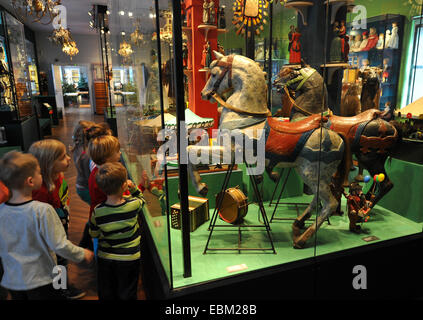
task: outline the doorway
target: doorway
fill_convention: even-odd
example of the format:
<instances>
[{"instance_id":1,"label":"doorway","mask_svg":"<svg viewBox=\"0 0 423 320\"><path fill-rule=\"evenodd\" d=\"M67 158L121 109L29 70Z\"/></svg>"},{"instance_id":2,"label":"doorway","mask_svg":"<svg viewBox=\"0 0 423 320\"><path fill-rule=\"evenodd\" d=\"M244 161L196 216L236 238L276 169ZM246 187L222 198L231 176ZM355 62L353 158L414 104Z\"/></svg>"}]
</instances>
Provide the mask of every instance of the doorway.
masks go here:
<instances>
[{"instance_id":1,"label":"doorway","mask_svg":"<svg viewBox=\"0 0 423 320\"><path fill-rule=\"evenodd\" d=\"M91 88L92 77L89 65L52 65L53 70L56 101L57 105L63 108L90 109L94 112L92 100L92 92Z\"/></svg>"}]
</instances>

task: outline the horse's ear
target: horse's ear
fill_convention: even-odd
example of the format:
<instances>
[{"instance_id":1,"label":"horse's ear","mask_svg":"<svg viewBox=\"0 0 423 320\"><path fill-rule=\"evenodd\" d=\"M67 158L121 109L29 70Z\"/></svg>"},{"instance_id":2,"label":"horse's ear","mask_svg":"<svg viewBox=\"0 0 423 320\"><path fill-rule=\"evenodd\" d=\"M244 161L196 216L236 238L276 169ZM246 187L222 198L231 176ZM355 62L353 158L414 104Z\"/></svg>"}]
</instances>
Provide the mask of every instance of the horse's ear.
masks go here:
<instances>
[{"instance_id":1,"label":"horse's ear","mask_svg":"<svg viewBox=\"0 0 423 320\"><path fill-rule=\"evenodd\" d=\"M213 52L217 60L219 60L223 58L224 56L224 55L217 51L213 50Z\"/></svg>"}]
</instances>

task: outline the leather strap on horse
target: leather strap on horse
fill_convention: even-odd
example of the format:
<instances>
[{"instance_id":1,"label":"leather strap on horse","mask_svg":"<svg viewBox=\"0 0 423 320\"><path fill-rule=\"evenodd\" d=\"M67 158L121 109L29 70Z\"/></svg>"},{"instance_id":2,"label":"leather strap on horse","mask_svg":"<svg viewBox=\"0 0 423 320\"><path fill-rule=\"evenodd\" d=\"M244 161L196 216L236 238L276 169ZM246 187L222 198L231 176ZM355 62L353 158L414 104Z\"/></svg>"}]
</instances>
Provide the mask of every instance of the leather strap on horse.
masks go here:
<instances>
[{"instance_id":1,"label":"leather strap on horse","mask_svg":"<svg viewBox=\"0 0 423 320\"><path fill-rule=\"evenodd\" d=\"M238 113L243 114L254 116L268 117L272 115L270 111L270 110L258 112L249 112L239 108L233 106L227 103L216 93L215 92L212 96L217 102L226 108L233 111Z\"/></svg>"},{"instance_id":2,"label":"leather strap on horse","mask_svg":"<svg viewBox=\"0 0 423 320\"><path fill-rule=\"evenodd\" d=\"M288 90L286 85L284 88L285 92L288 97L288 98L292 104L292 106L303 112L304 114L309 115L309 116L313 114L313 113L310 112L304 109L297 105L290 95Z\"/></svg>"},{"instance_id":3,"label":"leather strap on horse","mask_svg":"<svg viewBox=\"0 0 423 320\"><path fill-rule=\"evenodd\" d=\"M227 72L228 74L228 88L232 88L232 65L234 57L234 55L229 55L226 62L221 60L217 62L216 66L222 67L225 69L224 70L220 75L213 87L213 93L216 93L218 89L226 74Z\"/></svg>"}]
</instances>

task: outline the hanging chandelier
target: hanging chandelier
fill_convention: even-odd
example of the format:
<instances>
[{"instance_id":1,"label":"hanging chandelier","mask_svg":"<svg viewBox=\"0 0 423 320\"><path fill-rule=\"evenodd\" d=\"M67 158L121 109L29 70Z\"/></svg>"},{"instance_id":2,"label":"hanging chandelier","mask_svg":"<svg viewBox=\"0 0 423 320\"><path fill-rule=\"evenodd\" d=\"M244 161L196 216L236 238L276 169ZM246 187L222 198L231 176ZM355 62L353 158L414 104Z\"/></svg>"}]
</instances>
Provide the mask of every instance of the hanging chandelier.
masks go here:
<instances>
[{"instance_id":1,"label":"hanging chandelier","mask_svg":"<svg viewBox=\"0 0 423 320\"><path fill-rule=\"evenodd\" d=\"M79 53L79 50L76 45L75 41L71 41L66 43L65 43L62 48L62 51L69 56L72 61L72 57Z\"/></svg>"},{"instance_id":2,"label":"hanging chandelier","mask_svg":"<svg viewBox=\"0 0 423 320\"><path fill-rule=\"evenodd\" d=\"M130 35L131 41L134 45L139 46L143 43L143 35L140 31L138 26L136 26L136 28L134 32Z\"/></svg>"},{"instance_id":3,"label":"hanging chandelier","mask_svg":"<svg viewBox=\"0 0 423 320\"><path fill-rule=\"evenodd\" d=\"M131 45L124 40L123 41L120 45L120 49L118 51L119 55L120 55L125 58L129 57L133 52Z\"/></svg>"},{"instance_id":4,"label":"hanging chandelier","mask_svg":"<svg viewBox=\"0 0 423 320\"><path fill-rule=\"evenodd\" d=\"M58 14L58 11L54 9L56 6L61 5L61 0L12 0L12 5L17 15L21 17L24 21L28 16L32 16L34 18L33 22L39 22L46 25L51 23ZM41 22L41 20L46 17L48 22Z\"/></svg>"},{"instance_id":5,"label":"hanging chandelier","mask_svg":"<svg viewBox=\"0 0 423 320\"><path fill-rule=\"evenodd\" d=\"M61 26L57 29L54 29L52 34L49 38L49 40L57 44L62 46L62 50L65 54L69 55L72 60L72 57L79 53L79 49L77 47L76 43L72 38L71 33L69 29L66 29Z\"/></svg>"}]
</instances>

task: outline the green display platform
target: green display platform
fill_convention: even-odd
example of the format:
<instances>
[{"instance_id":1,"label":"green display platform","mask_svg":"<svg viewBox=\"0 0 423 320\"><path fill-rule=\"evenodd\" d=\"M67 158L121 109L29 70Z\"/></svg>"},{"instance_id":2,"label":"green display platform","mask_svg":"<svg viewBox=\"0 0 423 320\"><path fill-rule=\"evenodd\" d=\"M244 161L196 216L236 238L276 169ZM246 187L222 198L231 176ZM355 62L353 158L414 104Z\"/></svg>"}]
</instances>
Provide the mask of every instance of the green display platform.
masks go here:
<instances>
[{"instance_id":1,"label":"green display platform","mask_svg":"<svg viewBox=\"0 0 423 320\"><path fill-rule=\"evenodd\" d=\"M330 226L325 222L318 232L316 238L310 238L305 249L299 250L292 248L291 226L297 212L293 206L279 207L275 217L289 217L293 220L281 221L275 221L270 224L272 236L276 250L276 254L260 251L246 253L234 251L220 251L203 254L207 239L209 235L208 221L191 234L191 249L192 277L184 278L183 274L181 240L181 231L171 229L173 284L175 289L233 276L242 273L246 273L327 254L406 236L422 232L422 226L382 207L377 206L373 209L370 221L362 225L363 231L360 235L352 233L348 230L348 216L334 216L330 218ZM222 247L232 248L237 246L238 238L238 232L235 227L234 232L214 230L209 248ZM244 230L242 232L242 246L249 247L269 247L269 242L264 229ZM258 206L251 203L245 223L252 224L258 224ZM157 225L164 226L164 217L156 217L148 220L148 228L153 231ZM303 202L311 200L310 196L284 199L293 202ZM379 240L367 242L362 239L368 236L376 236ZM157 238L158 232L151 232L156 244L164 242ZM231 272L231 268L242 266L245 270ZM269 219L272 211L266 202L265 206ZM158 252L167 251L166 247L158 246ZM225 223L218 218L218 224L225 224ZM214 210L209 210L211 216Z\"/></svg>"},{"instance_id":2,"label":"green display platform","mask_svg":"<svg viewBox=\"0 0 423 320\"><path fill-rule=\"evenodd\" d=\"M394 187L378 204L383 207L399 214L413 221L421 223L423 222L423 203L422 199L423 191L423 165L413 163L395 159L392 159L392 161L385 164L385 169L391 180L394 184Z\"/></svg>"}]
</instances>

